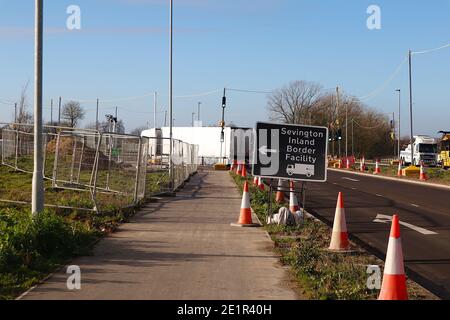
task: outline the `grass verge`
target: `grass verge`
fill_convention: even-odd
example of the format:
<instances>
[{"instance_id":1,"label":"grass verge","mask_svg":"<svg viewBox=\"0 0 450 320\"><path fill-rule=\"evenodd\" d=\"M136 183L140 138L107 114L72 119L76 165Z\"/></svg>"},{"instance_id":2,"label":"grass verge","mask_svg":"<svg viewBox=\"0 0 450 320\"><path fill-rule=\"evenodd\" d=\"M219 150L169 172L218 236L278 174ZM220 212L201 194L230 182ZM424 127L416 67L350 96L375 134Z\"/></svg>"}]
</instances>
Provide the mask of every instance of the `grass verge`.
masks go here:
<instances>
[{"instance_id":1,"label":"grass verge","mask_svg":"<svg viewBox=\"0 0 450 320\"><path fill-rule=\"evenodd\" d=\"M360 248L354 245L355 252L351 254L338 254L329 252L325 249L329 246L331 231L325 224L312 219L306 219L304 224L299 227L291 227L265 224L267 216L269 200L274 202L275 198L269 199L268 193L264 192L252 185L250 192L251 196L251 204L253 209L263 223L265 228L275 243L275 250L279 255L283 265L288 266L297 283L302 295L308 299L319 300L372 300L377 298L379 291L368 289L367 284L368 279L367 268L370 265L384 266L383 262ZM427 299L434 299L433 295L412 281L408 281L410 299L416 300ZM230 174L242 192L245 179L232 173ZM281 206L273 204L273 212L277 211Z\"/></svg>"}]
</instances>

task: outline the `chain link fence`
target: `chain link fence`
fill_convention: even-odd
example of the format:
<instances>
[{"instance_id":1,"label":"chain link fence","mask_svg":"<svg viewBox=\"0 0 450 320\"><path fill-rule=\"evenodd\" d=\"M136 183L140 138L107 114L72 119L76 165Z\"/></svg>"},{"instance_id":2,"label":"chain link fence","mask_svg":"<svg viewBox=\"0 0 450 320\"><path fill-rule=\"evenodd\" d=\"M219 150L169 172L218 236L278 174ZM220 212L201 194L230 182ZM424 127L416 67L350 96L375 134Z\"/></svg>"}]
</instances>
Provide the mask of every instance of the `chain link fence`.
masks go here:
<instances>
[{"instance_id":1,"label":"chain link fence","mask_svg":"<svg viewBox=\"0 0 450 320\"><path fill-rule=\"evenodd\" d=\"M170 170L170 139L142 137L132 135L111 133L101 133L97 131L48 126L44 128L44 137L43 141L44 157L45 200L47 206L52 206L102 212L137 204L146 197L173 191L180 187L189 177L197 171L197 161L198 147L173 139L172 176ZM34 139L31 126L21 125L9 125L1 129L1 164L12 169L4 179L17 180L18 174L22 174L23 181L18 186L18 191L16 195L0 188L0 202L29 203L31 199L31 175L33 171L33 149Z\"/></svg>"}]
</instances>

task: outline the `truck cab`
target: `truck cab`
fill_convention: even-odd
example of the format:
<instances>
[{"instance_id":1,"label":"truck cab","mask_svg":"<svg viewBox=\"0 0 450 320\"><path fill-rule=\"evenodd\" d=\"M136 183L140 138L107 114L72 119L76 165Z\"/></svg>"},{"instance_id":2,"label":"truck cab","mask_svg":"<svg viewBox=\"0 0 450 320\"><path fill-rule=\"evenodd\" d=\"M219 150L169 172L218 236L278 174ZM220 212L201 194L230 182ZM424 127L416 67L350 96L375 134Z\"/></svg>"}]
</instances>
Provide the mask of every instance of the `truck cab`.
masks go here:
<instances>
[{"instance_id":1,"label":"truck cab","mask_svg":"<svg viewBox=\"0 0 450 320\"><path fill-rule=\"evenodd\" d=\"M434 167L438 165L438 144L436 139L426 136L414 136L414 143L411 147L411 143L404 151L401 151L401 159L405 164L410 165L418 166L422 163L427 166ZM411 148L413 148L413 159L411 159Z\"/></svg>"},{"instance_id":2,"label":"truck cab","mask_svg":"<svg viewBox=\"0 0 450 320\"><path fill-rule=\"evenodd\" d=\"M441 132L438 132L442 134L441 145L441 152L439 156L439 162L442 167L442 168L446 169L450 168L450 131L439 131Z\"/></svg>"}]
</instances>

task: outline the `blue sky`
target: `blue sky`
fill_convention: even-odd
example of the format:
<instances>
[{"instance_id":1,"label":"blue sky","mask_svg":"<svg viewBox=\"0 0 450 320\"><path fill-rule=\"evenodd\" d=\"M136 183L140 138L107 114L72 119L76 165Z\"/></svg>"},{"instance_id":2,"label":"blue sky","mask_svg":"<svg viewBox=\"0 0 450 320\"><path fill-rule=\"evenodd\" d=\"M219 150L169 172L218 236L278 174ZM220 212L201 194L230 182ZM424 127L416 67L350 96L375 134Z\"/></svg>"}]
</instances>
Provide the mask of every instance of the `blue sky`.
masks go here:
<instances>
[{"instance_id":1,"label":"blue sky","mask_svg":"<svg viewBox=\"0 0 450 320\"><path fill-rule=\"evenodd\" d=\"M375 90L385 82L405 57L408 49L416 51L437 47L450 43L450 1L444 0L423 1L351 0L250 0L246 1L175 0L174 95L182 96L219 90L224 87L260 90L276 89L292 80L306 80L320 82L326 89L340 85L344 91L355 96L363 96ZM123 98L141 96L157 90L160 94L160 111L167 109L168 75L168 0L45 0L45 72L44 76L45 118L50 118L50 98L79 99L88 111L84 124L95 121L95 103L88 100L102 99L100 115L113 112L115 106L119 106L119 117L123 119L128 130L152 121L153 98L149 96L129 101L115 101ZM34 0L11 1L0 0L0 121L10 121L14 108L1 102L16 101L23 85L30 80L28 98L30 111L32 106ZM435 135L438 130L450 130L450 48L414 57L414 97L416 133ZM227 118L240 126L254 126L256 121L268 119L265 94L229 92ZM206 96L174 99L175 125L189 125L198 101L202 101L202 120L207 124L219 123L220 115L221 92L216 92ZM378 95L365 103L383 112L391 112L397 108L396 87L403 90L403 116L407 116L407 65L404 65L398 76ZM82 31L70 31L65 30L67 16L66 8L73 4L80 6L82 15ZM380 5L382 15L382 30L371 31L366 28L367 7L372 4ZM162 123L165 114L158 113L158 122ZM403 133L408 129L404 120Z\"/></svg>"}]
</instances>

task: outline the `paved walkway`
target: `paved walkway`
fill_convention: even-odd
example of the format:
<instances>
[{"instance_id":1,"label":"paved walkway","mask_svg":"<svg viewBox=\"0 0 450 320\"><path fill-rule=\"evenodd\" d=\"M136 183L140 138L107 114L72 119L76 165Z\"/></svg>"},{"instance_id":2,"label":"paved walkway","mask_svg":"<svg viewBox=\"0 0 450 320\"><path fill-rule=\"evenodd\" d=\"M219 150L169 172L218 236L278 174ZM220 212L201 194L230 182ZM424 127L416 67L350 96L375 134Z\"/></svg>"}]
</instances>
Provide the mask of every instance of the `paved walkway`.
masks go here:
<instances>
[{"instance_id":1,"label":"paved walkway","mask_svg":"<svg viewBox=\"0 0 450 320\"><path fill-rule=\"evenodd\" d=\"M241 197L227 172L204 171L192 178L190 183L172 199L165 199L157 203L148 204L131 222L121 226L117 232L102 241L96 246L93 256L75 259L71 264L80 266L82 274L80 291L69 291L66 286L67 277L65 269L51 277L47 282L28 293L23 299L82 299L185 300L209 300L214 299L233 300L298 299L296 293L291 289L286 270L282 268L272 250L273 244L262 229L251 229L233 228L229 224L238 220Z\"/></svg>"}]
</instances>

